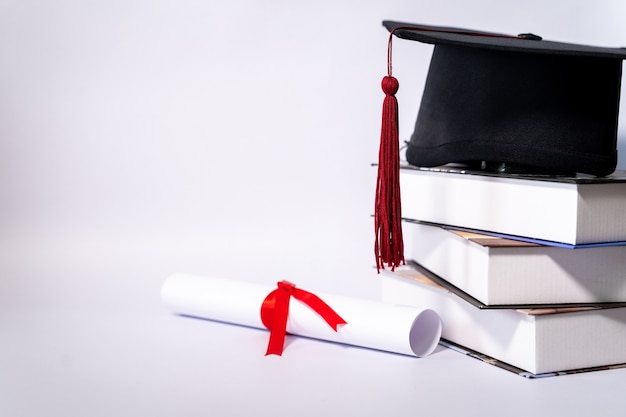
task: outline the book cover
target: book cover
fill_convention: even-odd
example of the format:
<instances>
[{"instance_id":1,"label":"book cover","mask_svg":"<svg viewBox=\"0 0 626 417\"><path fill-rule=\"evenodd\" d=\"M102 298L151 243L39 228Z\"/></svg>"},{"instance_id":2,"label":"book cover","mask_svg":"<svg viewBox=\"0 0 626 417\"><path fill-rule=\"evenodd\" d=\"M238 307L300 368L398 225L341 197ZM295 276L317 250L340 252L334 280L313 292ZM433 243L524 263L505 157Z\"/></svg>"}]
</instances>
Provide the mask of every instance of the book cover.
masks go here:
<instances>
[{"instance_id":1,"label":"book cover","mask_svg":"<svg viewBox=\"0 0 626 417\"><path fill-rule=\"evenodd\" d=\"M624 368L626 364L621 364L602 366L568 370L555 372L549 372L537 374L532 373L511 365L489 356L447 340L441 339L439 344L445 347L467 356L471 357L485 363L529 379L534 379L583 373L615 369Z\"/></svg>"}]
</instances>

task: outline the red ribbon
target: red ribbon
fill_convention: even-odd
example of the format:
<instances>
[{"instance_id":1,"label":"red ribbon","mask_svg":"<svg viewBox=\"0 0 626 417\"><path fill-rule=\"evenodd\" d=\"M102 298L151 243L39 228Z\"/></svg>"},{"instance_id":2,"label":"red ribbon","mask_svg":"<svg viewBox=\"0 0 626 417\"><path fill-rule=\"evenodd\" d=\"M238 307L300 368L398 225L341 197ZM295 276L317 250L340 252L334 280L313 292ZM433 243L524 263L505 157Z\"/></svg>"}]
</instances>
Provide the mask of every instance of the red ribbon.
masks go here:
<instances>
[{"instance_id":1,"label":"red ribbon","mask_svg":"<svg viewBox=\"0 0 626 417\"><path fill-rule=\"evenodd\" d=\"M284 280L277 283L278 288L272 291L264 300L260 310L262 323L270 330L270 336L266 356L271 354L282 355L286 333L287 322L289 310L289 304L291 296L304 303L313 309L317 313L336 331L339 324L348 324L335 311L317 296L304 290L298 288L292 283Z\"/></svg>"}]
</instances>

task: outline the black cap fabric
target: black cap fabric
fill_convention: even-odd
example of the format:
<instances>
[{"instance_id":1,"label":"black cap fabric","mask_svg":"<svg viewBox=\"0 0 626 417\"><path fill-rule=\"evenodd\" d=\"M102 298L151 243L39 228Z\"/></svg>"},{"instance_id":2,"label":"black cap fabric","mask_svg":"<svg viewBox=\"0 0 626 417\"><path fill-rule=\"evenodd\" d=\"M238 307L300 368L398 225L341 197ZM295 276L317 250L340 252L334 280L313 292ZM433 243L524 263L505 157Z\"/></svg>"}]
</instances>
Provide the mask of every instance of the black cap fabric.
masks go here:
<instances>
[{"instance_id":1,"label":"black cap fabric","mask_svg":"<svg viewBox=\"0 0 626 417\"><path fill-rule=\"evenodd\" d=\"M407 161L412 165L429 167L451 163L479 164L483 167L511 167L533 173L575 172L607 176L615 170L617 163L617 129L622 67L622 61L626 56L626 49L589 46L547 41L531 34L512 36L464 29L429 26L384 20L383 25L397 37L435 45L415 127L407 148Z\"/></svg>"}]
</instances>

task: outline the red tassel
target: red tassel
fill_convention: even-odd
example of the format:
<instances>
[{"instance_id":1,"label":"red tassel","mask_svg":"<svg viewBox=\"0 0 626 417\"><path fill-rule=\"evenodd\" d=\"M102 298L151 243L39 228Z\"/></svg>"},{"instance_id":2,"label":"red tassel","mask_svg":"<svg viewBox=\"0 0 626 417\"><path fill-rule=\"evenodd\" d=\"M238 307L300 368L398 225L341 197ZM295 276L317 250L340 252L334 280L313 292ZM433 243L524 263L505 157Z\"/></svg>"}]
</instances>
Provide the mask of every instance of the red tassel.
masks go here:
<instances>
[{"instance_id":1,"label":"red tassel","mask_svg":"<svg viewBox=\"0 0 626 417\"><path fill-rule=\"evenodd\" d=\"M389 37L388 52L388 75L384 77L381 84L385 95L383 105L377 182L376 187L375 212L375 225L376 237L375 244L376 262L378 273L387 264L393 272L396 266L405 264L401 220L401 207L399 177L400 169L399 146L398 111L398 104L395 95L399 86L398 80L391 75L391 46L392 32Z\"/></svg>"},{"instance_id":2,"label":"red tassel","mask_svg":"<svg viewBox=\"0 0 626 417\"><path fill-rule=\"evenodd\" d=\"M395 267L405 264L404 251L401 223L401 206L399 180L399 151L398 104L395 95L400 84L392 75L392 41L395 30L414 30L482 36L513 38L531 38L537 35L525 34L516 36L456 30L425 28L417 26L399 26L389 32L387 57L388 75L382 79L382 88L385 94L383 105L382 123L379 154L378 175L376 187L375 216L375 223L376 239L375 243L376 263L379 273L386 263L393 271Z\"/></svg>"}]
</instances>

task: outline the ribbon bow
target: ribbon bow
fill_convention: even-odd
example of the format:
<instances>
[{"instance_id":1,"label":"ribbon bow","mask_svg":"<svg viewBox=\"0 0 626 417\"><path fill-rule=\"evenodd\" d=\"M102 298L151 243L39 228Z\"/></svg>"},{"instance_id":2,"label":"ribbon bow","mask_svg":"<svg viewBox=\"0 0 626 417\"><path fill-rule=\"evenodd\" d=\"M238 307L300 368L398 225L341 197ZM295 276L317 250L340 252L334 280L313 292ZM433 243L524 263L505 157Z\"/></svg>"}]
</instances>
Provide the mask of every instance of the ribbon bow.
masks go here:
<instances>
[{"instance_id":1,"label":"ribbon bow","mask_svg":"<svg viewBox=\"0 0 626 417\"><path fill-rule=\"evenodd\" d=\"M289 311L289 304L291 296L306 304L322 317L336 332L339 324L348 324L335 311L317 296L304 290L298 288L292 283L284 280L277 283L278 288L272 291L264 300L260 310L262 323L270 330L270 336L266 356L271 354L282 355Z\"/></svg>"}]
</instances>

